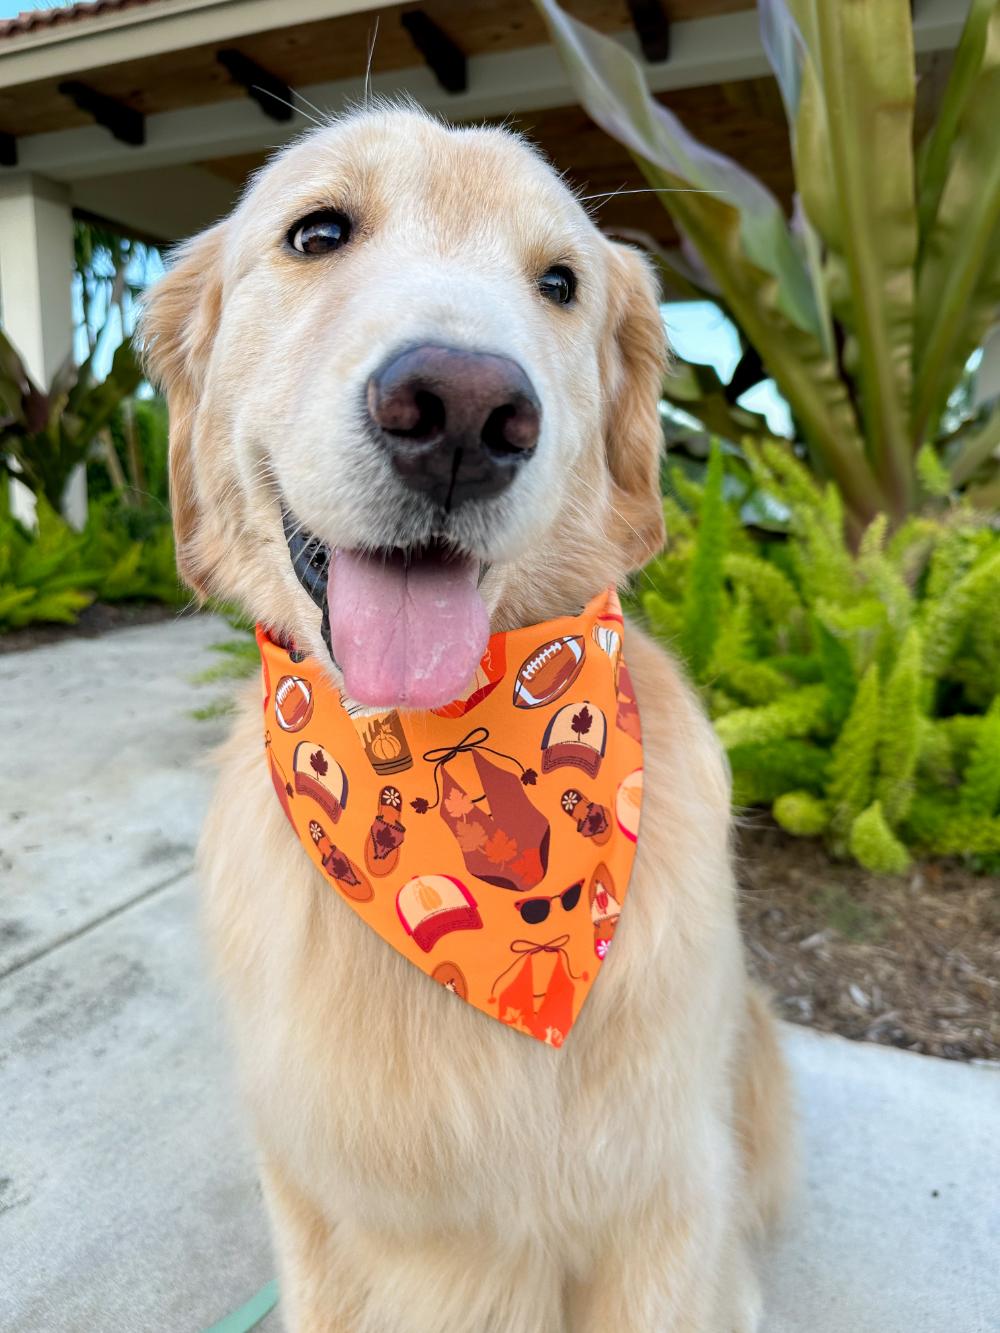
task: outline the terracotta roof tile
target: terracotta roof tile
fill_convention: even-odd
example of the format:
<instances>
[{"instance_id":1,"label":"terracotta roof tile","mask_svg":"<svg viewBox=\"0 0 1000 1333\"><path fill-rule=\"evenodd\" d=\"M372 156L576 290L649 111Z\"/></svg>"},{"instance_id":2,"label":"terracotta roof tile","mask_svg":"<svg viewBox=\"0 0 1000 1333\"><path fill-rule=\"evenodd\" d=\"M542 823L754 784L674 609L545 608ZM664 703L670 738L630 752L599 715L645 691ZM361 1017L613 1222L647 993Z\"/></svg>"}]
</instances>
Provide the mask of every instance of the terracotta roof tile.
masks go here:
<instances>
[{"instance_id":1,"label":"terracotta roof tile","mask_svg":"<svg viewBox=\"0 0 1000 1333\"><path fill-rule=\"evenodd\" d=\"M23 11L14 18L0 21L0 39L25 35L81 21L105 14L155 3L158 0L96 0L96 3L76 3L57 7Z\"/></svg>"}]
</instances>

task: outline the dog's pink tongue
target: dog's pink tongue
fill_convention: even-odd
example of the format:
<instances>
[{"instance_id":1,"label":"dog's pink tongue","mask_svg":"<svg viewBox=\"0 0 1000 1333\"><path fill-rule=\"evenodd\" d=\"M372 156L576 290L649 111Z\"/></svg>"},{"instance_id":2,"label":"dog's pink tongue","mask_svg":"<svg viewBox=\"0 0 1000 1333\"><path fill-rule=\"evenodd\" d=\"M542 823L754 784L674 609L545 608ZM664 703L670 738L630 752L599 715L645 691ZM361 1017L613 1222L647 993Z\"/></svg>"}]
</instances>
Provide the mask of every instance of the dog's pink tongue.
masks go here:
<instances>
[{"instance_id":1,"label":"dog's pink tongue","mask_svg":"<svg viewBox=\"0 0 1000 1333\"><path fill-rule=\"evenodd\" d=\"M477 589L478 566L475 561L428 556L405 566L402 556L377 554L370 557L338 549L332 560L327 590L333 655L342 670L346 695L369 707L437 708L458 698L470 683L489 642L489 616Z\"/></svg>"}]
</instances>

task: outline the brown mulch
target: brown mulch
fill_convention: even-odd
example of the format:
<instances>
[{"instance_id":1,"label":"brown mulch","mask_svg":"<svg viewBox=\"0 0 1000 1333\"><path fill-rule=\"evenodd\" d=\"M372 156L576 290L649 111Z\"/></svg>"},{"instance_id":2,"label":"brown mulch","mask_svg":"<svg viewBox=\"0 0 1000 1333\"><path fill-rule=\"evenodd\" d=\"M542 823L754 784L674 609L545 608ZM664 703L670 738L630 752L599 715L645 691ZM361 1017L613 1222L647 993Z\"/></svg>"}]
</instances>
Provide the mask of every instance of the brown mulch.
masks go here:
<instances>
[{"instance_id":1,"label":"brown mulch","mask_svg":"<svg viewBox=\"0 0 1000 1333\"><path fill-rule=\"evenodd\" d=\"M120 603L96 602L82 610L75 624L39 624L0 633L0 654L23 651L79 637L90 638L118 629L150 624L177 617L178 609L159 603L124 602Z\"/></svg>"},{"instance_id":2,"label":"brown mulch","mask_svg":"<svg viewBox=\"0 0 1000 1333\"><path fill-rule=\"evenodd\" d=\"M924 863L900 877L876 877L856 866L832 862L818 842L790 838L763 816L752 812L742 823L738 841L742 923L753 970L770 988L782 1018L854 1039L871 1041L952 1059L1000 1061L1000 877L976 874L956 862Z\"/></svg>"}]
</instances>

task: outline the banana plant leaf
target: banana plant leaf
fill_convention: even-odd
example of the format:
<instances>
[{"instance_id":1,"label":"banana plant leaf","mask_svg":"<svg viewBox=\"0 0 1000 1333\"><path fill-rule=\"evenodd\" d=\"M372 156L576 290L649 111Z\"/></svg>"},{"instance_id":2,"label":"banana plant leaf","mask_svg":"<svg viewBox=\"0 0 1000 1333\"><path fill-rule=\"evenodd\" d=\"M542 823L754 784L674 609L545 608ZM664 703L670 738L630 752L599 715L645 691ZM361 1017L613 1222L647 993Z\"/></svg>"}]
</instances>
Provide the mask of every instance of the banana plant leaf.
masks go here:
<instances>
[{"instance_id":1,"label":"banana plant leaf","mask_svg":"<svg viewBox=\"0 0 1000 1333\"><path fill-rule=\"evenodd\" d=\"M972 0L964 29L954 56L951 72L933 125L919 151L917 161L918 199L918 222L922 248L934 222L949 169L950 154L971 98L977 95L987 61L988 41L997 42L998 0Z\"/></svg>"},{"instance_id":2,"label":"banana plant leaf","mask_svg":"<svg viewBox=\"0 0 1000 1333\"><path fill-rule=\"evenodd\" d=\"M957 487L963 485L972 478L980 466L986 463L1000 448L1000 405L998 405L981 425L973 428L957 441L949 471L952 485Z\"/></svg>"},{"instance_id":3,"label":"banana plant leaf","mask_svg":"<svg viewBox=\"0 0 1000 1333\"><path fill-rule=\"evenodd\" d=\"M964 364L994 320L1000 303L1000 24L1000 4L993 0L983 35L978 30L984 19L981 6L974 6L969 19L974 31L962 44L945 98L952 127L946 157L940 144L924 161L925 190L929 196L936 188L930 169L946 170L933 220L922 246L917 281L914 424L915 438L920 441L932 431ZM977 53L981 62L975 72L971 67Z\"/></svg>"},{"instance_id":4,"label":"banana plant leaf","mask_svg":"<svg viewBox=\"0 0 1000 1333\"><path fill-rule=\"evenodd\" d=\"M796 249L778 203L766 189L729 159L698 144L671 113L650 95L640 66L623 46L568 17L554 0L536 0L583 105L597 123L632 152L651 184L664 192L661 199L717 283L723 299L783 392L809 443L840 486L850 507L863 519L872 517L884 504L880 486L866 458L851 402L835 363L823 346L820 321L807 270Z\"/></svg>"},{"instance_id":5,"label":"banana plant leaf","mask_svg":"<svg viewBox=\"0 0 1000 1333\"><path fill-rule=\"evenodd\" d=\"M142 371L130 340L126 339L116 349L109 372L102 382L94 383L91 357L80 368L80 376L69 392L64 417L66 428L64 432L69 440L90 440L108 421L125 397L132 393L142 381Z\"/></svg>"},{"instance_id":6,"label":"banana plant leaf","mask_svg":"<svg viewBox=\"0 0 1000 1333\"><path fill-rule=\"evenodd\" d=\"M914 270L918 246L912 152L915 82L911 16L907 0L831 4L826 0L787 0L787 12L801 35L805 50L794 138L796 175L804 210L827 250L827 280L833 312L850 333L843 364L859 384L870 457L893 512L904 513L911 499L913 467L910 421L914 316ZM767 13L779 18L784 5L770 5Z\"/></svg>"},{"instance_id":7,"label":"banana plant leaf","mask_svg":"<svg viewBox=\"0 0 1000 1333\"><path fill-rule=\"evenodd\" d=\"M743 245L749 260L772 277L778 286L778 305L788 320L813 333L819 331L809 281L789 236L780 204L768 189L731 159L700 144L667 108L656 101L649 92L640 65L623 46L568 16L554 0L535 0L547 23L589 115L640 159L676 180L657 188L688 193L690 206L696 209L698 192L720 197L736 212Z\"/></svg>"}]
</instances>

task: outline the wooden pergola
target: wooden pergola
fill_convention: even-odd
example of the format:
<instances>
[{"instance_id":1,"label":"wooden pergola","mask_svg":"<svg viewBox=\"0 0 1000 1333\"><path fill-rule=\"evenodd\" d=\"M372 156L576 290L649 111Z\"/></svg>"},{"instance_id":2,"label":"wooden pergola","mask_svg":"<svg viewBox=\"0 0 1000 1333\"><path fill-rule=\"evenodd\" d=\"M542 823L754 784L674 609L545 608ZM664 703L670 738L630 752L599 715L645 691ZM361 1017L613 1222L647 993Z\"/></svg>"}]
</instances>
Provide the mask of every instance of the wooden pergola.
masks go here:
<instances>
[{"instance_id":1,"label":"wooden pergola","mask_svg":"<svg viewBox=\"0 0 1000 1333\"><path fill-rule=\"evenodd\" d=\"M429 0L386 6L366 0L99 0L93 4L34 11L0 24L0 306L5 326L39 379L47 380L69 350L72 216L94 217L141 238L167 244L199 229L229 210L249 172L308 124L309 105L331 112L363 94L365 69L377 17L371 86L376 94L408 93L439 114L457 120L507 120L530 135L586 195L621 190L599 207L598 219L609 231L643 230L668 247L677 242L668 217L654 196L626 194L644 183L626 152L592 124L580 109L531 0ZM568 11L642 54L650 85L698 137L750 167L789 206L792 187L787 128L762 47L753 0L563 0ZM932 99L964 21L969 0L914 0L915 30L926 100Z\"/></svg>"}]
</instances>

